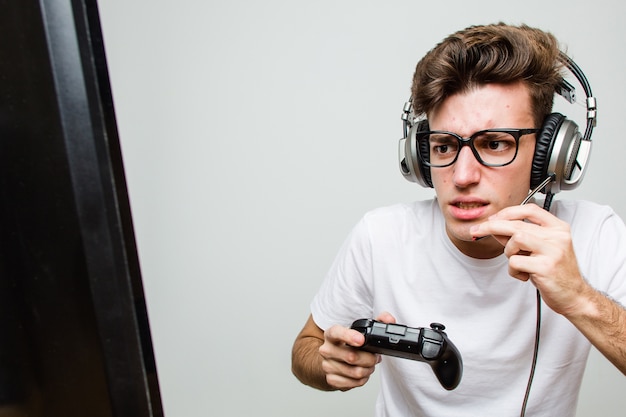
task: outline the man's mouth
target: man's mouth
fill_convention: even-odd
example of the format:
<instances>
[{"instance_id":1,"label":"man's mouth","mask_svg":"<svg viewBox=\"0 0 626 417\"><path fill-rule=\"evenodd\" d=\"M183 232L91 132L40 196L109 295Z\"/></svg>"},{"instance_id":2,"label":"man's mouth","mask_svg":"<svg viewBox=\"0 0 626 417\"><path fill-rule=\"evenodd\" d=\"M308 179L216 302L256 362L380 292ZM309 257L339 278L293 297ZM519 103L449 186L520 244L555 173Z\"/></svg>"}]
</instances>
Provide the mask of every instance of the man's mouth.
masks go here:
<instances>
[{"instance_id":1,"label":"man's mouth","mask_svg":"<svg viewBox=\"0 0 626 417\"><path fill-rule=\"evenodd\" d=\"M457 220L466 221L473 221L485 217L489 204L488 202L480 199L459 199L451 202L450 207L450 215Z\"/></svg>"},{"instance_id":2,"label":"man's mouth","mask_svg":"<svg viewBox=\"0 0 626 417\"><path fill-rule=\"evenodd\" d=\"M458 202L454 204L458 208L466 210L473 209L481 207L485 205L484 203L474 202Z\"/></svg>"}]
</instances>

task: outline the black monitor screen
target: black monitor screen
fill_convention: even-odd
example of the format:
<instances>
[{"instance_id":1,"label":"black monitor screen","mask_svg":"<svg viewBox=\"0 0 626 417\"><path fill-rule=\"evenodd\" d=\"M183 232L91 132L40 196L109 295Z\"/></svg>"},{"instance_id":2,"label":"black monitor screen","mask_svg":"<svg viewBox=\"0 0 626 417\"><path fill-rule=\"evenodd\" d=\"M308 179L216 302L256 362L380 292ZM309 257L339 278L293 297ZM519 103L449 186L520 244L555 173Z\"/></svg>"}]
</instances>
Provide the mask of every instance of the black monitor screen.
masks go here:
<instances>
[{"instance_id":1,"label":"black monitor screen","mask_svg":"<svg viewBox=\"0 0 626 417\"><path fill-rule=\"evenodd\" d=\"M161 416L162 411L145 302L98 14L96 0L0 0L0 179L1 183L0 258L0 416L94 417L103 416Z\"/></svg>"}]
</instances>

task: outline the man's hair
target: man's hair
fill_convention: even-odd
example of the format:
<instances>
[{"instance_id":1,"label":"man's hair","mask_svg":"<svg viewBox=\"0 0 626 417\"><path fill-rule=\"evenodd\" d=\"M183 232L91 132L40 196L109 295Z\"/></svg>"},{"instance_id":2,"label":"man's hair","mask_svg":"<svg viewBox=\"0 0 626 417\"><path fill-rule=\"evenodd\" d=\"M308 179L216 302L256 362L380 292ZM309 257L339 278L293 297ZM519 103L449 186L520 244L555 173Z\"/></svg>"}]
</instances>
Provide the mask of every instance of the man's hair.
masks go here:
<instances>
[{"instance_id":1,"label":"man's hair","mask_svg":"<svg viewBox=\"0 0 626 417\"><path fill-rule=\"evenodd\" d=\"M466 92L481 85L492 83L511 83L523 81L529 88L535 122L540 125L547 114L552 111L554 93L562 78L561 72L563 67L560 57L560 51L556 38L550 33L524 25L513 26L500 23L495 25L472 26L451 35L426 54L417 65L413 79L412 92L412 103L415 114L427 114L438 106L443 100L452 95Z\"/></svg>"}]
</instances>

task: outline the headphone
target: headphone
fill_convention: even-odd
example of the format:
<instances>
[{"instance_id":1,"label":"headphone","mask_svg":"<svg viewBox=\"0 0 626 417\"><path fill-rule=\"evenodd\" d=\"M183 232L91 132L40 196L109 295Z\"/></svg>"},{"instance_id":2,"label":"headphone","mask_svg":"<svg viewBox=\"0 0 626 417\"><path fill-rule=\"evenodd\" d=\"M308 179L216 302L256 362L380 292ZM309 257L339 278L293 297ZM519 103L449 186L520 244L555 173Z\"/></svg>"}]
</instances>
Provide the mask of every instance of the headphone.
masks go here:
<instances>
[{"instance_id":1,"label":"headphone","mask_svg":"<svg viewBox=\"0 0 626 417\"><path fill-rule=\"evenodd\" d=\"M584 74L574 61L561 51L560 59L565 66L578 80L586 95L587 123L584 135L580 133L577 124L560 113L551 113L544 120L540 132L538 132L532 166L530 187L535 188L550 176L554 179L544 188L544 193L553 195L559 191L575 189L582 181L587 165L591 149L591 136L597 118L596 100L592 95L589 83ZM411 99L404 105L402 117L405 136L399 141L399 162L400 170L405 179L419 184L424 187L433 187L429 167L422 164L419 157L420 153L429 153L428 148L420 149L416 136L418 132L430 130L425 115L418 116L413 113ZM555 91L570 103L575 103L575 89L570 83L563 79Z\"/></svg>"}]
</instances>

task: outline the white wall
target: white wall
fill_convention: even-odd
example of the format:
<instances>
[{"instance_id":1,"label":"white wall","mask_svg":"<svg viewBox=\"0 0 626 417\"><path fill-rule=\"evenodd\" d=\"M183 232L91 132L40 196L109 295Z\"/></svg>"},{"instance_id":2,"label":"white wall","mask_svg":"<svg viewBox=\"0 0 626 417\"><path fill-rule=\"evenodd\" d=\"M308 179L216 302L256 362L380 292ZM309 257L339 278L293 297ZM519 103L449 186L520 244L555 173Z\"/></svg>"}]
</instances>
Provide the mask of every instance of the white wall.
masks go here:
<instances>
[{"instance_id":1,"label":"white wall","mask_svg":"<svg viewBox=\"0 0 626 417\"><path fill-rule=\"evenodd\" d=\"M472 24L497 22L526 23L554 32L588 76L599 103L599 120L590 170L582 187L556 198L584 198L610 204L626 219L626 199L619 182L624 175L623 103L626 60L623 1L528 1L518 2L453 0L433 2L410 1L188 0L100 0L100 10L131 200L165 410L168 417L207 416L366 416L371 415L377 383L348 393L322 393L300 385L290 372L290 351L293 340L308 315L308 305L345 235L364 212L381 205L430 197L433 193L403 180L397 170L397 141L401 134L400 112L408 94L413 67L419 58L447 34ZM582 391L579 416L619 416L626 406L626 379L597 354L593 354ZM582 126L585 109L571 105L565 111Z\"/></svg>"}]
</instances>

